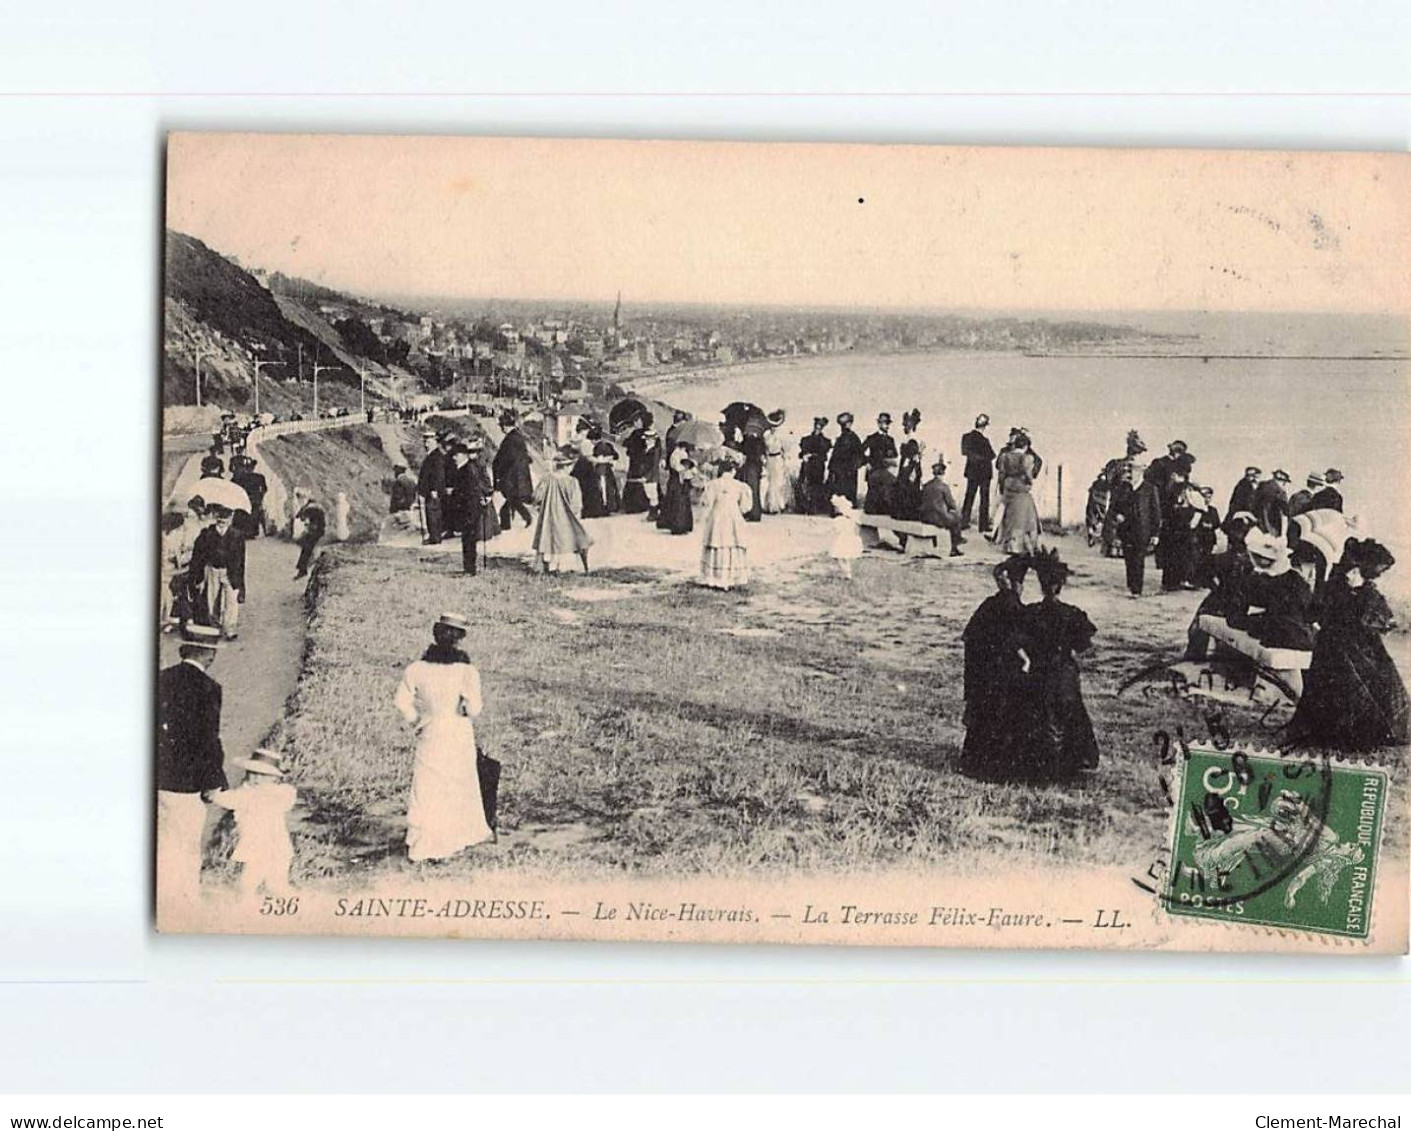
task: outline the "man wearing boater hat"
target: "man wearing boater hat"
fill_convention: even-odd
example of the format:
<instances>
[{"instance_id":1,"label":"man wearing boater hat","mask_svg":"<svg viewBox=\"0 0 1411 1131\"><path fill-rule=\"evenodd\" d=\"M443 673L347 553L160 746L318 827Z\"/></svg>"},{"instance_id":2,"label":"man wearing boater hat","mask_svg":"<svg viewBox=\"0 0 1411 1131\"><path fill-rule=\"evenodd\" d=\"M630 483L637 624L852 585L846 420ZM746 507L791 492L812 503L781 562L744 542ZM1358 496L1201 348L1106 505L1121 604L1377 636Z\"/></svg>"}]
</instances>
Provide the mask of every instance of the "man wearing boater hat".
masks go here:
<instances>
[{"instance_id":1,"label":"man wearing boater hat","mask_svg":"<svg viewBox=\"0 0 1411 1131\"><path fill-rule=\"evenodd\" d=\"M187 901L198 896L206 810L202 795L208 791L226 788L223 750L220 738L222 689L208 672L220 646L220 629L192 624L184 630L179 663L158 673L157 780L157 891L161 901Z\"/></svg>"},{"instance_id":2,"label":"man wearing boater hat","mask_svg":"<svg viewBox=\"0 0 1411 1131\"><path fill-rule=\"evenodd\" d=\"M1329 468L1322 477L1325 485L1314 493L1308 503L1308 510L1331 509L1343 513L1344 501L1341 492L1335 485L1344 481L1344 474L1336 468Z\"/></svg>"},{"instance_id":3,"label":"man wearing boater hat","mask_svg":"<svg viewBox=\"0 0 1411 1131\"><path fill-rule=\"evenodd\" d=\"M1310 508L1310 502L1315 492L1320 491L1325 485L1325 480L1322 474L1315 472L1310 472L1307 478L1305 488L1295 492L1289 497L1289 516L1293 517L1303 513Z\"/></svg>"}]
</instances>

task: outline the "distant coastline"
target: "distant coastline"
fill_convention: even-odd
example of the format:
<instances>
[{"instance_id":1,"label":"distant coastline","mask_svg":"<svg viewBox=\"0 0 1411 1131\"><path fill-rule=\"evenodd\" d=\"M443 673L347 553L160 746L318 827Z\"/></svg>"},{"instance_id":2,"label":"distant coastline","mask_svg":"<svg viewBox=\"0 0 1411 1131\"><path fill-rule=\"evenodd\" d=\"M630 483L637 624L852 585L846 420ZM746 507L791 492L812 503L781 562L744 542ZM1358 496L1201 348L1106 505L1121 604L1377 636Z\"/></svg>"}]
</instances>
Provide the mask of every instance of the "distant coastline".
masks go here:
<instances>
[{"instance_id":1,"label":"distant coastline","mask_svg":"<svg viewBox=\"0 0 1411 1131\"><path fill-rule=\"evenodd\" d=\"M933 356L947 359L1010 357L1031 358L1155 360L1159 359L1268 361L1311 360L1411 363L1411 352L1340 353L1313 353L1204 351L1185 342L1182 349L1140 351L1129 347L1106 350L1071 349L1036 352L1020 350L975 350L950 347L925 347L769 356L724 363L689 367L662 367L612 382L625 392L634 395L658 397L675 389L717 382L764 367L794 368L800 366L839 366L851 363L867 363L896 358Z\"/></svg>"}]
</instances>

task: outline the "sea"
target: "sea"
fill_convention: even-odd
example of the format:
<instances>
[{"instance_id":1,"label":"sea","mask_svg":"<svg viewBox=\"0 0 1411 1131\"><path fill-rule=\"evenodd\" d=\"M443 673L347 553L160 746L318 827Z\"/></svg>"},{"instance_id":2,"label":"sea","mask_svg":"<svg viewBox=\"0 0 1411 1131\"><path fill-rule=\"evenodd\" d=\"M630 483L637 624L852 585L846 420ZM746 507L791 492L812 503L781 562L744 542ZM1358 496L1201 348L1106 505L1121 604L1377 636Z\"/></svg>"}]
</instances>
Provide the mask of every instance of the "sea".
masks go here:
<instances>
[{"instance_id":1,"label":"sea","mask_svg":"<svg viewBox=\"0 0 1411 1131\"><path fill-rule=\"evenodd\" d=\"M1223 517L1233 486L1247 465L1287 470L1297 491L1311 471L1342 470L1346 512L1357 516L1360 532L1383 540L1404 563L1394 589L1411 590L1411 473L1407 470L1411 415L1411 364L1403 322L1368 316L1125 314L1120 321L1161 336L1124 352L1030 356L1017 353L928 352L867 355L839 354L803 356L729 367L681 381L639 387L641 391L707 419L716 419L722 406L738 399L787 412L786 430L802 436L816 415L834 421L839 412L854 412L859 434L872 432L878 412L890 412L898 436L903 412L919 408L928 453L943 452L950 466L947 479L961 488L960 438L980 412L991 417L989 435L997 450L1013 425L1025 426L1047 464L1034 490L1041 515L1081 523L1089 485L1107 460L1123 454L1127 430L1137 429L1155 458L1171 440L1183 439L1196 457L1193 479L1211 487Z\"/></svg>"}]
</instances>

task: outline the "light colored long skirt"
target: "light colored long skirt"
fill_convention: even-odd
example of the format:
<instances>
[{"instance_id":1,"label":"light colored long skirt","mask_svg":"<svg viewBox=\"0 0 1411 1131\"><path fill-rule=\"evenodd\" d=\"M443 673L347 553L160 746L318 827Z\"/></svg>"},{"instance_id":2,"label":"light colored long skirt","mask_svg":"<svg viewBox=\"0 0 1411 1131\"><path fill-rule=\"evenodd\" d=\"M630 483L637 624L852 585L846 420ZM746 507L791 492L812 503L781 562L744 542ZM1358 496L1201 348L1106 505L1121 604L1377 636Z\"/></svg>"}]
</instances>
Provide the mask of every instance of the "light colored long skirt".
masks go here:
<instances>
[{"instance_id":1,"label":"light colored long skirt","mask_svg":"<svg viewBox=\"0 0 1411 1131\"><path fill-rule=\"evenodd\" d=\"M1013 554L1035 552L1039 547L1040 526L1036 507L1031 494L1027 491L1005 492L1003 498L1004 508L996 541L1005 552Z\"/></svg>"},{"instance_id":2,"label":"light colored long skirt","mask_svg":"<svg viewBox=\"0 0 1411 1131\"><path fill-rule=\"evenodd\" d=\"M157 790L157 848L156 871L158 898L165 904L183 905L199 897L206 806L199 794Z\"/></svg>"},{"instance_id":3,"label":"light colored long skirt","mask_svg":"<svg viewBox=\"0 0 1411 1131\"><path fill-rule=\"evenodd\" d=\"M706 547L702 552L699 582L705 586L725 590L748 585L750 577L747 549L743 547Z\"/></svg>"},{"instance_id":4,"label":"light colored long skirt","mask_svg":"<svg viewBox=\"0 0 1411 1131\"><path fill-rule=\"evenodd\" d=\"M464 716L439 717L434 717L422 731L416 751L408 810L407 844L410 861L447 858L469 846L491 840L494 836L486 820L476 764L476 745L473 724Z\"/></svg>"},{"instance_id":5,"label":"light colored long skirt","mask_svg":"<svg viewBox=\"0 0 1411 1131\"><path fill-rule=\"evenodd\" d=\"M774 514L786 513L790 506L792 492L785 457L781 456L769 456L766 460L764 481L762 493L762 508L765 513Z\"/></svg>"}]
</instances>

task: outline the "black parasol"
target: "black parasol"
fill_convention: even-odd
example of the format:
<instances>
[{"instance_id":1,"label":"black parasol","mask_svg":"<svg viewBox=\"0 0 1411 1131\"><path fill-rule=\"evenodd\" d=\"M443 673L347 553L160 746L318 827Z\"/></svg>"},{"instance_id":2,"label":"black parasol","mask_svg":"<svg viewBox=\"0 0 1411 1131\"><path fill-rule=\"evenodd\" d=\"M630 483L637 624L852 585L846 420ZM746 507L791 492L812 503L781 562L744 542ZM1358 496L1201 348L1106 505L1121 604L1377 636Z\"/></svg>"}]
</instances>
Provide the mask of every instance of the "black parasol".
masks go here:
<instances>
[{"instance_id":1,"label":"black parasol","mask_svg":"<svg viewBox=\"0 0 1411 1131\"><path fill-rule=\"evenodd\" d=\"M763 410L756 405L746 402L733 402L722 409L722 416L727 425L738 428L745 433L761 436L770 426L766 415Z\"/></svg>"},{"instance_id":2,"label":"black parasol","mask_svg":"<svg viewBox=\"0 0 1411 1131\"><path fill-rule=\"evenodd\" d=\"M634 427L644 419L648 422L653 421L653 413L643 402L635 398L626 398L612 407L609 414L609 430L614 433L618 433L630 427Z\"/></svg>"}]
</instances>

